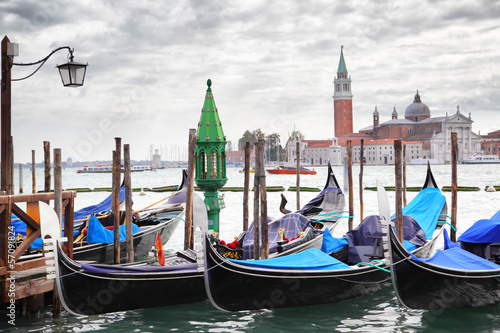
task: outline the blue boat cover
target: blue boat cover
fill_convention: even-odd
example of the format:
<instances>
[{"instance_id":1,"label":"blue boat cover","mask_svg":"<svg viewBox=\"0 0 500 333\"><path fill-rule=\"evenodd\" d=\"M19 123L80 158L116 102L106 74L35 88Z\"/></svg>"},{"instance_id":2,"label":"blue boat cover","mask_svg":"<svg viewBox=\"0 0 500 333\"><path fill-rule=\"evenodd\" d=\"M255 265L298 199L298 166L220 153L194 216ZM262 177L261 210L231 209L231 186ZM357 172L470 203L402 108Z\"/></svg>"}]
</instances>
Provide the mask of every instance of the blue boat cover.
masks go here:
<instances>
[{"instance_id":1,"label":"blue boat cover","mask_svg":"<svg viewBox=\"0 0 500 333\"><path fill-rule=\"evenodd\" d=\"M458 242L477 243L493 243L500 242L500 210L490 219L482 219L477 221L458 238Z\"/></svg>"},{"instance_id":2,"label":"blue boat cover","mask_svg":"<svg viewBox=\"0 0 500 333\"><path fill-rule=\"evenodd\" d=\"M347 241L346 237L338 238L334 238L328 228L326 228L323 235L323 240L321 248L321 251L328 254L334 252L343 248L348 245L348 241Z\"/></svg>"},{"instance_id":3,"label":"blue boat cover","mask_svg":"<svg viewBox=\"0 0 500 333\"><path fill-rule=\"evenodd\" d=\"M87 244L99 243L103 243L110 244L114 242L114 231L106 229L102 225L95 216L91 216L88 223L87 240ZM126 225L120 225L120 242L121 242L126 240ZM139 227L135 224L133 224L133 234L134 234L140 231Z\"/></svg>"},{"instance_id":4,"label":"blue boat cover","mask_svg":"<svg viewBox=\"0 0 500 333\"><path fill-rule=\"evenodd\" d=\"M356 247L370 246L374 244L376 240L372 236L383 236L384 234L381 229L380 219L378 215L369 215L356 228L347 232L345 236L348 242L349 247L348 252L348 262L353 263L358 263L364 261L363 258L364 254L358 252L360 251L358 250L365 251L365 249ZM417 222L412 216L404 215L403 218L403 235L405 248L411 251L417 247L422 246L426 243L426 238L423 231Z\"/></svg>"},{"instance_id":5,"label":"blue boat cover","mask_svg":"<svg viewBox=\"0 0 500 333\"><path fill-rule=\"evenodd\" d=\"M78 220L87 218L90 215L102 212L111 210L111 205L112 195L111 193L108 197L101 202L97 204L86 207L74 212L74 220ZM120 187L120 204L125 198L125 186Z\"/></svg>"},{"instance_id":6,"label":"blue boat cover","mask_svg":"<svg viewBox=\"0 0 500 333\"><path fill-rule=\"evenodd\" d=\"M412 260L416 261L429 263L448 268L464 270L500 270L500 266L490 261L464 250L457 244L451 241L446 230L444 230L443 235L445 239L445 245L443 250L439 250L430 258L419 258L411 254Z\"/></svg>"},{"instance_id":7,"label":"blue boat cover","mask_svg":"<svg viewBox=\"0 0 500 333\"><path fill-rule=\"evenodd\" d=\"M427 187L421 190L411 202L403 208L403 215L411 215L418 223L425 233L427 239L432 239L438 220L446 201L445 197L438 188ZM391 217L394 218L395 214Z\"/></svg>"},{"instance_id":8,"label":"blue boat cover","mask_svg":"<svg viewBox=\"0 0 500 333\"><path fill-rule=\"evenodd\" d=\"M309 219L300 214L293 213L283 216L282 218L268 226L269 242L269 253L277 252L277 243L280 239L278 232L279 229L284 228L284 237L290 239L297 237L300 232L304 231L309 224ZM243 259L253 259L254 246L253 237L253 226L254 220L250 226L244 237L242 246L243 248ZM274 218L268 217L268 222L273 221Z\"/></svg>"},{"instance_id":9,"label":"blue boat cover","mask_svg":"<svg viewBox=\"0 0 500 333\"><path fill-rule=\"evenodd\" d=\"M82 208L74 213L74 220L78 220L86 218L90 215L102 212L111 210L111 201L112 195L110 195L101 202L97 204ZM10 225L14 227L14 231L16 236L19 234L26 238L26 224L22 221L17 219L18 216L12 215L12 220ZM120 189L120 203L124 200L125 196L125 188L123 185ZM34 243L35 245L30 246L30 249L37 249L42 247L34 247L37 245ZM41 239L34 241L42 245ZM63 221L64 219L64 213L63 215Z\"/></svg>"},{"instance_id":10,"label":"blue boat cover","mask_svg":"<svg viewBox=\"0 0 500 333\"><path fill-rule=\"evenodd\" d=\"M268 269L291 270L328 270L349 269L349 266L319 250L320 249L313 248L306 250L301 252L275 258L258 260L238 260L228 259L232 262L250 267Z\"/></svg>"}]
</instances>

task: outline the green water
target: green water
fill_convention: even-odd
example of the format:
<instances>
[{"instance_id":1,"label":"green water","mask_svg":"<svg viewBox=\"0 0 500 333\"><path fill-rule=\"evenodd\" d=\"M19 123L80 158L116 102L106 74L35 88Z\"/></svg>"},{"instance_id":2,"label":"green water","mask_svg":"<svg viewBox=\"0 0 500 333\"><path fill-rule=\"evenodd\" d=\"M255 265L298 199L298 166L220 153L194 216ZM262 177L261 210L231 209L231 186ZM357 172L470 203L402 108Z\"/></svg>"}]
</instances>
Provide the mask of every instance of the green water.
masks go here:
<instances>
[{"instance_id":1,"label":"green water","mask_svg":"<svg viewBox=\"0 0 500 333\"><path fill-rule=\"evenodd\" d=\"M17 317L15 328L7 323L8 318L4 310L0 310L0 332L81 332L94 331L117 332L244 332L252 331L261 332L484 332L500 332L500 306L439 311L409 310L399 305L392 287L388 287L376 293L340 303L298 308L252 311L230 313L218 311L207 301L199 303L160 308L130 311L90 317L74 317L64 311L60 317L52 318L50 306L37 317ZM500 192L491 193L481 192L460 192L458 196L458 235L478 219L490 217L500 209ZM225 193L226 208L221 212L221 239L231 239L241 232L242 193ZM459 165L458 169L459 185L483 187L490 184L500 185L499 167L494 165L476 166ZM133 176L133 187L153 187L177 184L180 179L180 169L167 169L156 172L142 173ZM101 187L110 186L112 177L105 175L78 175L75 170L67 168L63 173L63 187ZM365 168L365 186L374 186L377 178L386 186L394 185L394 167L375 166ZM408 166L408 186L419 186L424 182L426 166ZM76 209L101 201L108 193L79 193L75 201ZM317 176L309 176L301 178L301 185L322 188L324 184L326 167L319 167ZM439 186L450 185L450 166L433 166L434 175ZM378 213L376 202L376 192L364 191L364 216ZM266 181L268 186L282 185L286 188L295 185L295 176L284 176L268 175ZM140 208L161 198L166 194L149 193L143 197L134 194L134 207ZM268 197L269 216L279 216L280 193L269 192ZM171 250L183 248L183 228L178 228L166 246ZM243 186L243 176L236 169L228 169L228 186ZM303 192L300 197L303 205L318 193ZM341 236L348 226L345 220L335 230L334 236ZM295 192L285 192L292 210L295 205ZM334 171L341 186L343 179L341 167L335 167ZM355 215L359 212L358 198L355 197ZM388 192L390 202L394 202L394 192ZM410 192L408 201L415 196L417 192ZM452 202L449 193L445 193L448 203ZM360 171L354 168L353 176ZM355 226L360 221L355 216ZM356 181L354 193L358 193ZM24 185L31 184L27 178ZM250 211L252 211L252 200L250 200Z\"/></svg>"},{"instance_id":2,"label":"green water","mask_svg":"<svg viewBox=\"0 0 500 333\"><path fill-rule=\"evenodd\" d=\"M0 331L5 332L84 332L91 331L124 332L245 332L253 331L262 332L407 332L500 332L500 306L440 311L425 311L409 310L399 306L392 289L388 287L374 294L361 297L357 299L334 304L295 308L238 312L231 313L215 310L208 301L184 305L131 311L88 317L74 317L65 312L58 318L53 318L49 308L37 318L16 318L16 327L9 327L4 323L0 324Z\"/></svg>"}]
</instances>

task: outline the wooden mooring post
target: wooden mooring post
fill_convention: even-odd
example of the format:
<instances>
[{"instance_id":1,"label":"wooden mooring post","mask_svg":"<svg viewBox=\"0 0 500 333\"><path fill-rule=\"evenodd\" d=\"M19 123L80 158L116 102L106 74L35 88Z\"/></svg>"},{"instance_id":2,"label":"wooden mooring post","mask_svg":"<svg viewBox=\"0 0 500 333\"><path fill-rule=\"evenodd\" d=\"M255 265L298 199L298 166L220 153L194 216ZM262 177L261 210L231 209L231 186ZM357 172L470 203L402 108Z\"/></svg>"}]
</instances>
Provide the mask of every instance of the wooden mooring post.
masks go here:
<instances>
[{"instance_id":1,"label":"wooden mooring post","mask_svg":"<svg viewBox=\"0 0 500 333\"><path fill-rule=\"evenodd\" d=\"M44 192L50 192L51 184L51 171L50 150L50 143L49 141L45 141L43 142L44 150Z\"/></svg>"},{"instance_id":2,"label":"wooden mooring post","mask_svg":"<svg viewBox=\"0 0 500 333\"><path fill-rule=\"evenodd\" d=\"M57 147L54 151L54 205L54 209L57 215L61 229L62 231L62 176L61 153L61 149ZM55 286L56 281L54 281L53 296L53 316L59 316L61 312L61 302L57 290Z\"/></svg>"},{"instance_id":3,"label":"wooden mooring post","mask_svg":"<svg viewBox=\"0 0 500 333\"><path fill-rule=\"evenodd\" d=\"M352 155L351 142L349 139L347 142L347 163L348 177L349 199L349 212L348 229L351 230L353 229L354 203L353 199L353 186L352 165Z\"/></svg>"},{"instance_id":4,"label":"wooden mooring post","mask_svg":"<svg viewBox=\"0 0 500 333\"><path fill-rule=\"evenodd\" d=\"M114 260L115 264L120 263L120 242L119 237L120 215L120 195L121 163L121 138L115 138L116 147L113 153L113 162L112 185L112 208L114 216Z\"/></svg>"},{"instance_id":5,"label":"wooden mooring post","mask_svg":"<svg viewBox=\"0 0 500 333\"><path fill-rule=\"evenodd\" d=\"M21 162L19 165L19 193L22 194L23 192L23 165Z\"/></svg>"},{"instance_id":6,"label":"wooden mooring post","mask_svg":"<svg viewBox=\"0 0 500 333\"><path fill-rule=\"evenodd\" d=\"M32 162L31 166L32 178L32 193L36 193L36 167L35 154L35 150L32 150Z\"/></svg>"},{"instance_id":7,"label":"wooden mooring post","mask_svg":"<svg viewBox=\"0 0 500 333\"><path fill-rule=\"evenodd\" d=\"M253 228L254 236L254 260L260 259L260 225L259 220L260 206L259 202L260 198L260 171L261 173L260 159L258 158L257 147L255 149L255 164L254 185L253 189L254 195L254 201L253 205L254 211L254 221L253 225L254 229ZM259 145L256 142L255 145Z\"/></svg>"},{"instance_id":8,"label":"wooden mooring post","mask_svg":"<svg viewBox=\"0 0 500 333\"><path fill-rule=\"evenodd\" d=\"M195 139L196 135L196 130L190 128L188 138L188 157L187 180L186 205L186 211L184 243L184 250L193 249L194 242L193 225L193 198L194 184L195 162L195 155L196 143Z\"/></svg>"},{"instance_id":9,"label":"wooden mooring post","mask_svg":"<svg viewBox=\"0 0 500 333\"><path fill-rule=\"evenodd\" d=\"M451 176L451 199L452 203L451 214L451 224L453 228L451 228L450 237L450 241L456 242L456 237L457 215L457 203L458 195L457 188L458 190L457 181L457 162L458 146L457 133L452 131L451 136L451 165L452 169Z\"/></svg>"},{"instance_id":10,"label":"wooden mooring post","mask_svg":"<svg viewBox=\"0 0 500 333\"><path fill-rule=\"evenodd\" d=\"M243 205L243 231L248 231L249 210L248 206L249 200L249 194L250 172L250 161L251 155L250 142L246 141L244 148L244 182Z\"/></svg>"},{"instance_id":11,"label":"wooden mooring post","mask_svg":"<svg viewBox=\"0 0 500 333\"><path fill-rule=\"evenodd\" d=\"M126 234L126 258L128 264L134 262L133 232L132 207L132 194L131 173L130 150L130 145L125 143L123 147L124 155L124 175L125 197L125 212Z\"/></svg>"},{"instance_id":12,"label":"wooden mooring post","mask_svg":"<svg viewBox=\"0 0 500 333\"><path fill-rule=\"evenodd\" d=\"M364 139L360 139L360 162L359 185L360 208L360 221L363 221L364 214L363 209L363 172L364 160Z\"/></svg>"},{"instance_id":13,"label":"wooden mooring post","mask_svg":"<svg viewBox=\"0 0 500 333\"><path fill-rule=\"evenodd\" d=\"M297 165L296 170L296 205L297 211L300 210L301 206L300 205L300 141L297 141L296 146Z\"/></svg>"},{"instance_id":14,"label":"wooden mooring post","mask_svg":"<svg viewBox=\"0 0 500 333\"><path fill-rule=\"evenodd\" d=\"M403 177L403 206L404 208L407 204L406 191L406 145L403 144L403 155L402 159Z\"/></svg>"},{"instance_id":15,"label":"wooden mooring post","mask_svg":"<svg viewBox=\"0 0 500 333\"><path fill-rule=\"evenodd\" d=\"M260 161L259 165L260 167L259 177L260 195L260 208L261 212L260 216L261 224L261 234L262 244L261 255L261 259L268 259L269 255L269 242L267 208L267 195L265 167L265 139L260 139L258 143L258 157Z\"/></svg>"},{"instance_id":16,"label":"wooden mooring post","mask_svg":"<svg viewBox=\"0 0 500 333\"><path fill-rule=\"evenodd\" d=\"M396 221L396 228L398 240L403 244L403 225L402 202L402 145L401 140L395 140L394 143L395 165L395 193L396 201L395 199Z\"/></svg>"}]
</instances>

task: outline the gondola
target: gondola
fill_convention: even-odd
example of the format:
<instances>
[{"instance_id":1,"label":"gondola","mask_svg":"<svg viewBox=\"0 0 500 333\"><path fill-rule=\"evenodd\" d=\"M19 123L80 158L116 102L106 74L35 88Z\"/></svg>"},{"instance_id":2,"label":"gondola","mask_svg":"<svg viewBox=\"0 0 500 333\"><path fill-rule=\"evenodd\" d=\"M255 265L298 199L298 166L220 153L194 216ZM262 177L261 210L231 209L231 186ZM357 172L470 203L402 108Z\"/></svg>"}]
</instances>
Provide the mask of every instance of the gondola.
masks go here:
<instances>
[{"instance_id":1,"label":"gondola","mask_svg":"<svg viewBox=\"0 0 500 333\"><path fill-rule=\"evenodd\" d=\"M157 259L136 262L132 264L109 265L101 264L85 264L69 259L59 245L58 232L56 223L55 230L49 234L56 242L54 253L54 264L52 277L56 278L56 287L63 307L71 314L79 316L93 315L121 311L175 305L202 301L206 299L203 277L203 251L184 250L165 258L165 266L159 266ZM207 217L205 205L202 198L194 194L193 218L195 227L195 248L202 249L203 232L207 225ZM49 225L46 218L42 223L42 227Z\"/></svg>"},{"instance_id":2,"label":"gondola","mask_svg":"<svg viewBox=\"0 0 500 333\"><path fill-rule=\"evenodd\" d=\"M158 232L164 243L168 241L184 216L184 205L186 198L186 184L187 174L184 169L182 172L182 181L177 192L167 199L165 203L157 207L142 211L134 216L134 222L138 227L138 231L133 235L134 255L135 260L145 259ZM79 261L92 261L105 264L109 264L114 263L113 243L80 243L78 235L74 242L73 259ZM126 257L125 246L125 241L120 241L120 257L124 263ZM113 215L108 215L107 220L113 222ZM124 214L121 214L121 220L124 220ZM81 232L85 231L82 225Z\"/></svg>"},{"instance_id":3,"label":"gondola","mask_svg":"<svg viewBox=\"0 0 500 333\"><path fill-rule=\"evenodd\" d=\"M217 251L213 238L205 240L205 284L208 296L213 305L221 310L232 311L313 305L336 302L353 298L376 291L390 284L390 274L388 270L387 257L382 246L382 232L377 232L367 245L347 244L343 245L326 232L323 238L322 251L313 248L283 257L279 257L263 260L234 260L226 258ZM424 188L433 186L432 196L427 198L429 202L439 201L426 211L430 215L435 228L442 229L436 224L446 204L444 197L435 195L437 187L429 167ZM411 235L410 239L417 238L421 243L419 248L409 241L408 246L415 247L414 252L422 255L432 251L436 239L427 240L426 235L415 219L408 215L411 226L404 229L414 229L419 237ZM359 256L354 264L346 255L347 264L333 255L340 244L341 249L355 247ZM427 202L417 199L417 203L407 205L415 209L424 207ZM385 220L391 220L387 203L387 210L381 209L380 215ZM380 254L376 253L378 246L372 244L380 237ZM381 217L376 216L376 225ZM422 197L428 191L423 191Z\"/></svg>"},{"instance_id":4,"label":"gondola","mask_svg":"<svg viewBox=\"0 0 500 333\"><path fill-rule=\"evenodd\" d=\"M211 243L211 239L208 236L205 240L205 285L208 297L216 308L227 311L233 311L303 306L337 302L353 298L380 290L389 282L390 277L388 273L380 269L381 263L375 263L374 266L350 267L315 248L310 249L297 253L271 259L242 261L228 260L219 253ZM309 263L300 262L301 258Z\"/></svg>"},{"instance_id":5,"label":"gondola","mask_svg":"<svg viewBox=\"0 0 500 333\"><path fill-rule=\"evenodd\" d=\"M415 255L421 257L426 257L435 251L435 241L443 231L443 225L447 216L447 206L446 199L439 189L431 171L430 165L428 165L426 177L421 190L414 199L403 208L404 242L405 247ZM395 221L395 214L391 218L387 202L387 212L381 213L387 216L377 215L367 216L355 229L348 231L344 237L335 239L329 249L332 256L348 264L354 264L375 259L386 259L388 254L384 252L382 238L386 233L379 222L382 218ZM379 206L383 200L387 200L385 190L379 186Z\"/></svg>"},{"instance_id":6,"label":"gondola","mask_svg":"<svg viewBox=\"0 0 500 333\"><path fill-rule=\"evenodd\" d=\"M444 236L445 240L444 250L437 251L434 255L428 258L419 258L412 255L398 241L392 228L389 227L391 272L393 285L400 303L409 308L416 309L444 309L470 307L476 307L500 304L500 265L494 262L500 257L491 256L489 260L462 249L459 244L450 241L445 230ZM496 235L496 243L484 244L486 246L496 246L497 251L500 244L500 211L490 221L495 221L489 225L496 228L496 232L486 229L482 235L490 237Z\"/></svg>"},{"instance_id":7,"label":"gondola","mask_svg":"<svg viewBox=\"0 0 500 333\"><path fill-rule=\"evenodd\" d=\"M342 210L345 205L345 201L344 194L340 188L330 165L329 164L326 183L322 192L308 203L300 210L294 213L286 210L282 201L282 211L286 215L278 219L269 218L268 235L269 233L269 249L270 257L280 256L298 252L313 247L320 248L323 240L323 235L326 230L332 231L340 218L345 218L347 212ZM240 234L236 239L237 246L233 248L228 247L224 243L217 239L216 249L223 255L230 258L239 259L252 259L254 254L253 231L253 225L254 221L250 226L247 231ZM281 231L284 233L280 236Z\"/></svg>"}]
</instances>

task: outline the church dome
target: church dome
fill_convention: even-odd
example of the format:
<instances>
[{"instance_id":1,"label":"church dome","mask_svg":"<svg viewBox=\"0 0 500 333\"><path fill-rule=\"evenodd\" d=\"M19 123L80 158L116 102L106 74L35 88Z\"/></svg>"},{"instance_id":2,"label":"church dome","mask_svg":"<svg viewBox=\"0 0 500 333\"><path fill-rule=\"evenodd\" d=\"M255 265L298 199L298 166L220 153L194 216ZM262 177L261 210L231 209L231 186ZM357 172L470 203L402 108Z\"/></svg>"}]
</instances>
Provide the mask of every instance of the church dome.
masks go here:
<instances>
[{"instance_id":1,"label":"church dome","mask_svg":"<svg viewBox=\"0 0 500 333\"><path fill-rule=\"evenodd\" d=\"M417 90L413 103L409 105L406 109L405 114L405 118L412 117L430 117L430 111L427 105L421 102L420 97Z\"/></svg>"}]
</instances>

